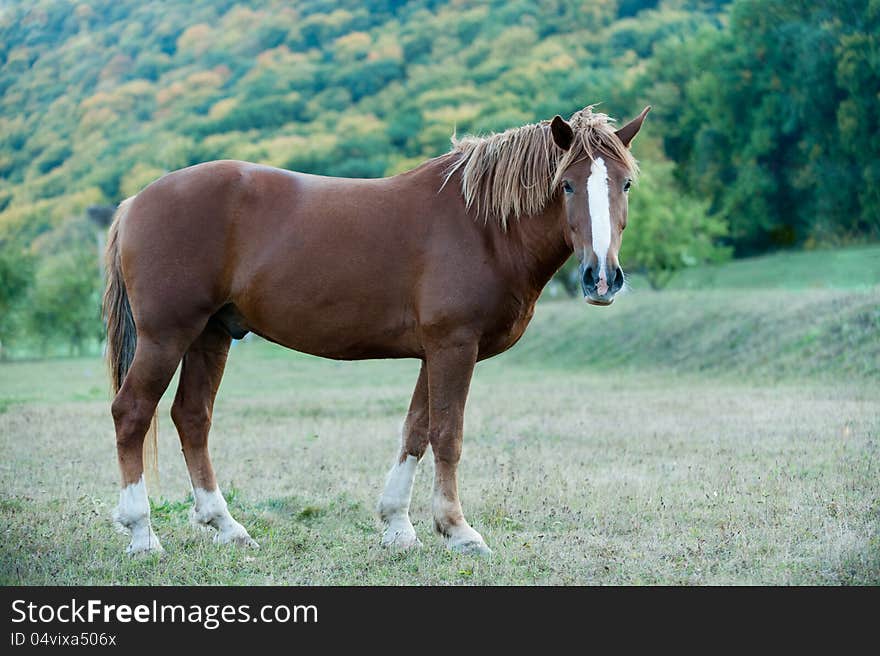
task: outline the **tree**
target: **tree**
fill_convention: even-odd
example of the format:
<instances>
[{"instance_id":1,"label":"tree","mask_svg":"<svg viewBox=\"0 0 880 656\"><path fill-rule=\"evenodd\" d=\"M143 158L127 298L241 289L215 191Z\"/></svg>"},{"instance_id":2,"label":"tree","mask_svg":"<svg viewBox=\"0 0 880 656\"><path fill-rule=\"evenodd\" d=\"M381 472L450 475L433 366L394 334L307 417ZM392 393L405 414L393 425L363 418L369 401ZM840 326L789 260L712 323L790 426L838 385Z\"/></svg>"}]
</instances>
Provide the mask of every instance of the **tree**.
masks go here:
<instances>
[{"instance_id":1,"label":"tree","mask_svg":"<svg viewBox=\"0 0 880 656\"><path fill-rule=\"evenodd\" d=\"M12 242L0 242L0 359L7 359L10 348L20 334L20 327L23 322L23 306L33 280L34 268L33 258L26 254L19 244Z\"/></svg>"},{"instance_id":2,"label":"tree","mask_svg":"<svg viewBox=\"0 0 880 656\"><path fill-rule=\"evenodd\" d=\"M645 274L653 289L659 289L667 284L676 271L703 263L720 261L729 257L729 249L718 245L719 240L727 235L727 227L723 219L708 215L708 202L682 192L678 189L673 176L673 164L667 160L654 159L642 172L638 184L631 193L628 226L623 237L621 260L626 269Z\"/></svg>"},{"instance_id":3,"label":"tree","mask_svg":"<svg viewBox=\"0 0 880 656\"><path fill-rule=\"evenodd\" d=\"M29 336L45 355L56 351L58 346L67 346L70 354L81 354L87 346L100 340L103 332L100 314L100 298L102 285L96 241L96 230L103 229L96 226L94 221L82 216L69 219L53 230L42 235L34 243L32 249L38 258L35 269L34 278L27 300L26 325Z\"/></svg>"},{"instance_id":4,"label":"tree","mask_svg":"<svg viewBox=\"0 0 880 656\"><path fill-rule=\"evenodd\" d=\"M670 39L656 50L643 79L655 93L668 157L675 161L678 183L708 199L710 212L730 223L730 239L740 255L777 248L880 236L877 151L880 122L876 95L880 80L877 33L880 28L880 4L875 0L839 0L835 2L808 2L804 0L738 0L731 5L729 26L703 29L689 39Z\"/></svg>"},{"instance_id":5,"label":"tree","mask_svg":"<svg viewBox=\"0 0 880 656\"><path fill-rule=\"evenodd\" d=\"M43 260L37 270L29 305L28 321L31 334L37 338L44 353L56 342L67 343L72 354L81 354L89 341L101 339L102 327L100 316L100 297L101 285L96 256L93 249L78 248L51 255Z\"/></svg>"}]
</instances>

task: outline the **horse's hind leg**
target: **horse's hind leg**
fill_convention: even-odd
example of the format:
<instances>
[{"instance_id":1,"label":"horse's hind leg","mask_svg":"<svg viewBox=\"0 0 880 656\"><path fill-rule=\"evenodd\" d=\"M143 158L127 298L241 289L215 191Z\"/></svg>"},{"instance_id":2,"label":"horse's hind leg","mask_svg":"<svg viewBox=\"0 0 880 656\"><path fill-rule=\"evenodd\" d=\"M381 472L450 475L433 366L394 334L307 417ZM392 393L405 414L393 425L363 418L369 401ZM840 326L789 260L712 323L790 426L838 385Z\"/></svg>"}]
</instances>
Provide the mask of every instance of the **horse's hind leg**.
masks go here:
<instances>
[{"instance_id":1,"label":"horse's hind leg","mask_svg":"<svg viewBox=\"0 0 880 656\"><path fill-rule=\"evenodd\" d=\"M420 544L409 516L411 496L417 466L428 445L428 393L426 365L423 363L407 416L402 429L400 454L388 474L384 491L379 501L378 512L385 527L382 538L382 546L400 549L414 548Z\"/></svg>"},{"instance_id":2,"label":"horse's hind leg","mask_svg":"<svg viewBox=\"0 0 880 656\"><path fill-rule=\"evenodd\" d=\"M173 340L154 341L139 335L134 357L122 386L114 398L111 408L116 429L117 451L122 481L122 489L118 506L114 512L114 520L131 533L131 541L127 549L128 554L163 550L150 524L150 509L143 473L143 443L159 401L173 375L182 354L182 347L177 346Z\"/></svg>"},{"instance_id":3,"label":"horse's hind leg","mask_svg":"<svg viewBox=\"0 0 880 656\"><path fill-rule=\"evenodd\" d=\"M194 503L191 517L196 524L216 528L215 542L236 544L257 547L257 543L251 538L246 529L231 516L224 498L218 486L208 451L208 435L211 423L214 400L223 374L231 340L230 336L214 321L210 321L205 329L185 353L178 388L171 413L179 434L193 489Z\"/></svg>"}]
</instances>

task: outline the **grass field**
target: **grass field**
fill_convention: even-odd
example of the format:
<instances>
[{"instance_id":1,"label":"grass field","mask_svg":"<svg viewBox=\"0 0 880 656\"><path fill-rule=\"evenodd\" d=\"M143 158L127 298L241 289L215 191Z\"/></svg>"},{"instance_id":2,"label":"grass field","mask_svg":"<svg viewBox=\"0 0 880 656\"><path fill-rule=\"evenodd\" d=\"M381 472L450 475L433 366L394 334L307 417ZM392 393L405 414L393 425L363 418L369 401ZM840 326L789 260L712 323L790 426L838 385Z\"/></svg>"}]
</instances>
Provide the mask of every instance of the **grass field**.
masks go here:
<instances>
[{"instance_id":1,"label":"grass field","mask_svg":"<svg viewBox=\"0 0 880 656\"><path fill-rule=\"evenodd\" d=\"M810 289L867 289L880 282L880 245L871 245L843 249L783 252L775 254L733 261L717 266L694 267L683 271L675 276L670 283L670 289L735 289L758 288L799 290Z\"/></svg>"},{"instance_id":2,"label":"grass field","mask_svg":"<svg viewBox=\"0 0 880 656\"><path fill-rule=\"evenodd\" d=\"M430 530L431 459L427 456L417 478L411 515L425 547L405 556L381 550L374 507L397 444L397 433L418 371L415 361L338 363L307 357L257 341L235 345L217 404L212 439L214 462L233 513L263 546L258 552L220 547L188 524L189 486L176 435L168 417L170 394L163 400L160 432L161 492L154 500L153 521L168 554L138 559L125 557L126 536L115 533L108 518L117 496L117 470L104 367L97 358L0 364L0 584L576 584L635 583L880 584L880 288L869 282L840 289L812 289L783 284L777 289L678 289L659 294L637 290L605 311L566 301L542 303L527 336L512 352L478 366L467 411L461 478L465 512L496 553L487 560L448 553Z\"/></svg>"}]
</instances>

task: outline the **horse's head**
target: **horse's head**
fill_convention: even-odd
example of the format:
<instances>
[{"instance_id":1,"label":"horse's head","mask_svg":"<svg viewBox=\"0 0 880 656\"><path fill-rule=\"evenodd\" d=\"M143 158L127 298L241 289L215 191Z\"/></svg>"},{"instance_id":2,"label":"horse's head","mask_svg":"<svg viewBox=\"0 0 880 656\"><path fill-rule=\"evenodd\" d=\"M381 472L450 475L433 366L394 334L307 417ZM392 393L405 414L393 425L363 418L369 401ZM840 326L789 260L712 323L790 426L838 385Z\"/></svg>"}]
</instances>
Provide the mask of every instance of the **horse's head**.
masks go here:
<instances>
[{"instance_id":1,"label":"horse's head","mask_svg":"<svg viewBox=\"0 0 880 656\"><path fill-rule=\"evenodd\" d=\"M550 126L555 144L572 157L563 157L555 181L561 188L567 225L567 236L579 261L580 281L585 298L592 305L609 306L624 283L624 274L619 265L618 257L623 231L626 227L628 206L627 196L635 171L635 164L628 152L629 145L639 130L650 107L646 107L639 116L615 132L604 133L589 124L585 130L577 124L582 113L575 114L571 124L557 114ZM585 113L585 121L596 115Z\"/></svg>"}]
</instances>

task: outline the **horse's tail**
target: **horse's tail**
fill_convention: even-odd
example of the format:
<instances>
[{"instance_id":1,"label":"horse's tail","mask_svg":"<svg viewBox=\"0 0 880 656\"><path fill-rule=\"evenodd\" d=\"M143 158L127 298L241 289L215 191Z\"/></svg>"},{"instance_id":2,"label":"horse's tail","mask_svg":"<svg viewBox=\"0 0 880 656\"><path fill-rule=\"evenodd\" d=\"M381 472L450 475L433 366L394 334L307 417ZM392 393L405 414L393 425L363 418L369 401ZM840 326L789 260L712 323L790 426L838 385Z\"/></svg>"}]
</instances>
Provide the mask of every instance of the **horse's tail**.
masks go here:
<instances>
[{"instance_id":1,"label":"horse's tail","mask_svg":"<svg viewBox=\"0 0 880 656\"><path fill-rule=\"evenodd\" d=\"M134 357L137 341L136 329L121 269L119 247L119 227L128 212L133 197L122 202L116 211L109 232L105 254L106 287L103 298L103 316L107 332L106 355L110 374L112 391L115 395L122 386ZM158 468L157 435L157 413L155 413L144 441L143 450L144 470L148 485L157 486L159 481Z\"/></svg>"}]
</instances>

